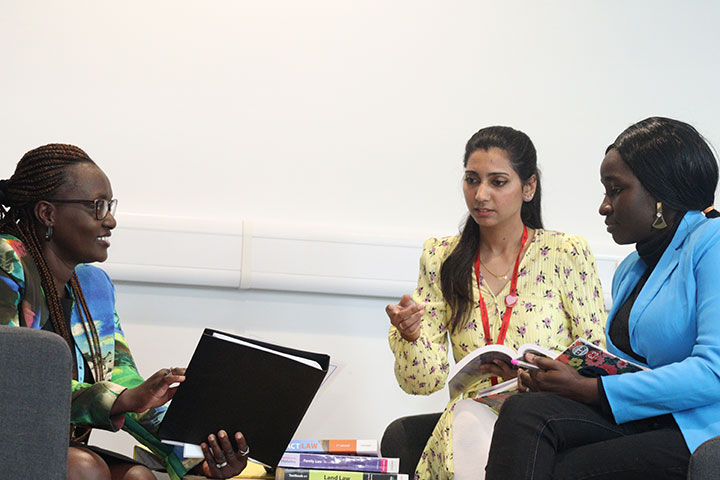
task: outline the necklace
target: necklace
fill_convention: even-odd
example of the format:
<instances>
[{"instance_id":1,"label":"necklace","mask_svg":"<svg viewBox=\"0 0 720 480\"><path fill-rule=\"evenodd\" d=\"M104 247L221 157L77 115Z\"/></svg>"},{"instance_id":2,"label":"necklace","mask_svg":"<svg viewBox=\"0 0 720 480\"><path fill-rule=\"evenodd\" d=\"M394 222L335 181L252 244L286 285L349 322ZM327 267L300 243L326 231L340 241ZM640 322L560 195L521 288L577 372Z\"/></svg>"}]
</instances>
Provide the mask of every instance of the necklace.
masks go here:
<instances>
[{"instance_id":1,"label":"necklace","mask_svg":"<svg viewBox=\"0 0 720 480\"><path fill-rule=\"evenodd\" d=\"M511 281L509 294L505 296L504 301L506 306L497 340L497 344L503 344L508 327L513 307L518 303L517 289L518 271L522 252L528 237L527 227L523 225L523 232L521 240L521 245L515 263ZM479 302L486 344L492 344L493 342L490 331L489 318L486 305L481 291L480 268L480 256L479 251L474 264L475 272L478 285Z\"/></svg>"},{"instance_id":2,"label":"necklace","mask_svg":"<svg viewBox=\"0 0 720 480\"><path fill-rule=\"evenodd\" d=\"M512 266L508 267L507 272L506 270L505 274L499 275L491 271L484 262L480 259L480 264L484 267L486 271L498 279L507 281L508 279L508 273L509 273Z\"/></svg>"},{"instance_id":3,"label":"necklace","mask_svg":"<svg viewBox=\"0 0 720 480\"><path fill-rule=\"evenodd\" d=\"M506 306L496 344L503 344L509 324L512 311L514 306L518 303L517 288L518 272L521 255L528 237L527 227L524 224L520 248L514 266L510 287L510 291L504 300ZM479 304L481 310L481 314L485 339L487 346L493 343L490 330L489 317L486 305L481 291L480 268L480 253L478 249L478 253L474 264L474 268L478 286ZM496 377L491 377L491 381L492 385L496 385L498 381Z\"/></svg>"}]
</instances>

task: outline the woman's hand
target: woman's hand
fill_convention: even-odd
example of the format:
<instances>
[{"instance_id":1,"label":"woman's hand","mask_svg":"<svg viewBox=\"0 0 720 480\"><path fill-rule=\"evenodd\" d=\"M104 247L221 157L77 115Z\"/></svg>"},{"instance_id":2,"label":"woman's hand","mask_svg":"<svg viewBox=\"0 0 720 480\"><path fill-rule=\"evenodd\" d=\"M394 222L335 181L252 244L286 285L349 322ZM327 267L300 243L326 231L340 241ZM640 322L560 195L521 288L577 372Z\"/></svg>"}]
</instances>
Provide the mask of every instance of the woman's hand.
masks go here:
<instances>
[{"instance_id":1,"label":"woman's hand","mask_svg":"<svg viewBox=\"0 0 720 480\"><path fill-rule=\"evenodd\" d=\"M584 377L579 374L575 369L564 363L528 353L525 356L525 360L540 367L540 370L528 369L519 369L518 380L518 385L520 392L533 391L539 391L553 393L587 404L599 404L599 396L597 379Z\"/></svg>"},{"instance_id":2,"label":"woman's hand","mask_svg":"<svg viewBox=\"0 0 720 480\"><path fill-rule=\"evenodd\" d=\"M234 477L243 471L246 466L249 453L249 448L246 440L240 432L235 433L235 438L238 450L234 450L227 434L224 430L220 430L217 434L217 436L212 434L208 436L208 443L201 443L201 448L203 452L205 460L201 467L203 473L206 477L224 479Z\"/></svg>"},{"instance_id":3,"label":"woman's hand","mask_svg":"<svg viewBox=\"0 0 720 480\"><path fill-rule=\"evenodd\" d=\"M421 319L424 313L424 305L416 305L411 299L410 295L404 294L397 305L390 304L386 306L386 312L390 320L392 325L396 327L400 334L406 341L413 342L420 336Z\"/></svg>"},{"instance_id":4,"label":"woman's hand","mask_svg":"<svg viewBox=\"0 0 720 480\"><path fill-rule=\"evenodd\" d=\"M478 372L485 374L490 374L494 376L499 377L505 380L511 379L516 377L518 373L516 369L512 367L504 361L498 359L494 359L492 363L480 365L478 368Z\"/></svg>"},{"instance_id":5,"label":"woman's hand","mask_svg":"<svg viewBox=\"0 0 720 480\"><path fill-rule=\"evenodd\" d=\"M160 370L147 379L137 387L126 389L120 394L113 405L110 414L112 416L128 412L133 412L140 413L151 408L158 407L168 402L175 395L176 388L169 388L173 384L185 381L185 368L173 368Z\"/></svg>"}]
</instances>

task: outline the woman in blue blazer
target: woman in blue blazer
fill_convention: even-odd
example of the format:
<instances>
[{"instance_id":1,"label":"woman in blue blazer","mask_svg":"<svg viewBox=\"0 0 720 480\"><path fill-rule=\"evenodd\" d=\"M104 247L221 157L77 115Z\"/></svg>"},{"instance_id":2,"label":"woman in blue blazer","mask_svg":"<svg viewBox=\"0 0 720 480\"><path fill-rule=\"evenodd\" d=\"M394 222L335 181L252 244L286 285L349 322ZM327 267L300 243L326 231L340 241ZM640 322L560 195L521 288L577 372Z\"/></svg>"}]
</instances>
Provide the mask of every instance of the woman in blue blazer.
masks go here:
<instances>
[{"instance_id":1,"label":"woman in blue blazer","mask_svg":"<svg viewBox=\"0 0 720 480\"><path fill-rule=\"evenodd\" d=\"M626 258L615 273L612 290L614 303L606 328L608 350L619 357L647 366L650 370L589 379L563 363L539 357L528 358L542 370L522 370L518 377L519 390L528 394L516 395L505 403L496 424L487 469L487 479L591 479L685 478L690 454L704 441L720 434L720 221L712 205L718 180L717 160L707 143L692 126L675 120L655 117L641 121L625 130L607 150L601 166L601 181L607 191L599 210L616 244L636 244L636 251Z\"/></svg>"}]
</instances>

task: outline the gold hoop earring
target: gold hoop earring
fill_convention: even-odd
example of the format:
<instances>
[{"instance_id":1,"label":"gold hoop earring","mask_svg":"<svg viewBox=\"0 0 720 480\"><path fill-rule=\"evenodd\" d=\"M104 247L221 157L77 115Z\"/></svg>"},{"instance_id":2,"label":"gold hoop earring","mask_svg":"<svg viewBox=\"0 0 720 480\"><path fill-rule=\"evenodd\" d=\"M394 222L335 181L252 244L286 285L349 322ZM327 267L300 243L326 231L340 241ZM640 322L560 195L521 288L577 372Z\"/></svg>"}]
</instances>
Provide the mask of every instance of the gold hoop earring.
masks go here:
<instances>
[{"instance_id":1,"label":"gold hoop earring","mask_svg":"<svg viewBox=\"0 0 720 480\"><path fill-rule=\"evenodd\" d=\"M667 224L664 218L662 208L662 202L657 202L656 207L656 220L652 223L652 227L659 230L667 227Z\"/></svg>"}]
</instances>

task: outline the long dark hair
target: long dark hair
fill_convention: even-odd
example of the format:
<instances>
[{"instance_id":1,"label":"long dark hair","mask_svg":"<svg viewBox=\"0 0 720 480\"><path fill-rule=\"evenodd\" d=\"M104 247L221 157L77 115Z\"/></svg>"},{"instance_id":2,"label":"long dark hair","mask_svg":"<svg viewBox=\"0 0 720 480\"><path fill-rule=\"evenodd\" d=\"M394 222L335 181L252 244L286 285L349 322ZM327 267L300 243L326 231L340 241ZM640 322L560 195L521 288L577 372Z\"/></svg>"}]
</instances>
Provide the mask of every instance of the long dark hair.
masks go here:
<instances>
[{"instance_id":1,"label":"long dark hair","mask_svg":"<svg viewBox=\"0 0 720 480\"><path fill-rule=\"evenodd\" d=\"M712 149L705 138L691 125L677 120L663 117L651 117L634 124L624 130L606 150L616 149L620 156L647 191L665 206L679 213L678 219L687 211L696 210L703 210L713 205L715 192L718 182L718 164ZM720 216L714 209L705 214L711 218Z\"/></svg>"},{"instance_id":2,"label":"long dark hair","mask_svg":"<svg viewBox=\"0 0 720 480\"><path fill-rule=\"evenodd\" d=\"M37 232L37 224L34 208L38 201L50 199L55 192L66 183L69 168L80 163L94 163L83 150L73 145L49 144L29 151L20 160L13 175L8 179L0 181L0 233L13 235L22 242L37 266L49 311L49 319L55 332L63 337L74 352L74 345L71 332L67 328L60 299L57 292L53 275L46 261ZM88 340L93 358L95 379L102 380L103 365L98 335L76 274L73 275L70 281L75 297L84 315L80 315ZM77 380L77 371L73 369L73 378Z\"/></svg>"},{"instance_id":3,"label":"long dark hair","mask_svg":"<svg viewBox=\"0 0 720 480\"><path fill-rule=\"evenodd\" d=\"M475 151L496 148L504 150L508 156L512 167L524 184L534 175L536 176L536 188L532 201L522 203L521 218L526 226L535 229L543 228L541 213L541 190L540 173L537 166L537 157L535 148L529 137L524 133L509 127L494 126L480 129L467 142L462 166L467 166L468 159ZM480 243L480 231L474 219L468 214L457 246L442 264L440 275L443 296L453 312L452 331L465 322L472 308L473 299L472 290L472 268Z\"/></svg>"}]
</instances>

